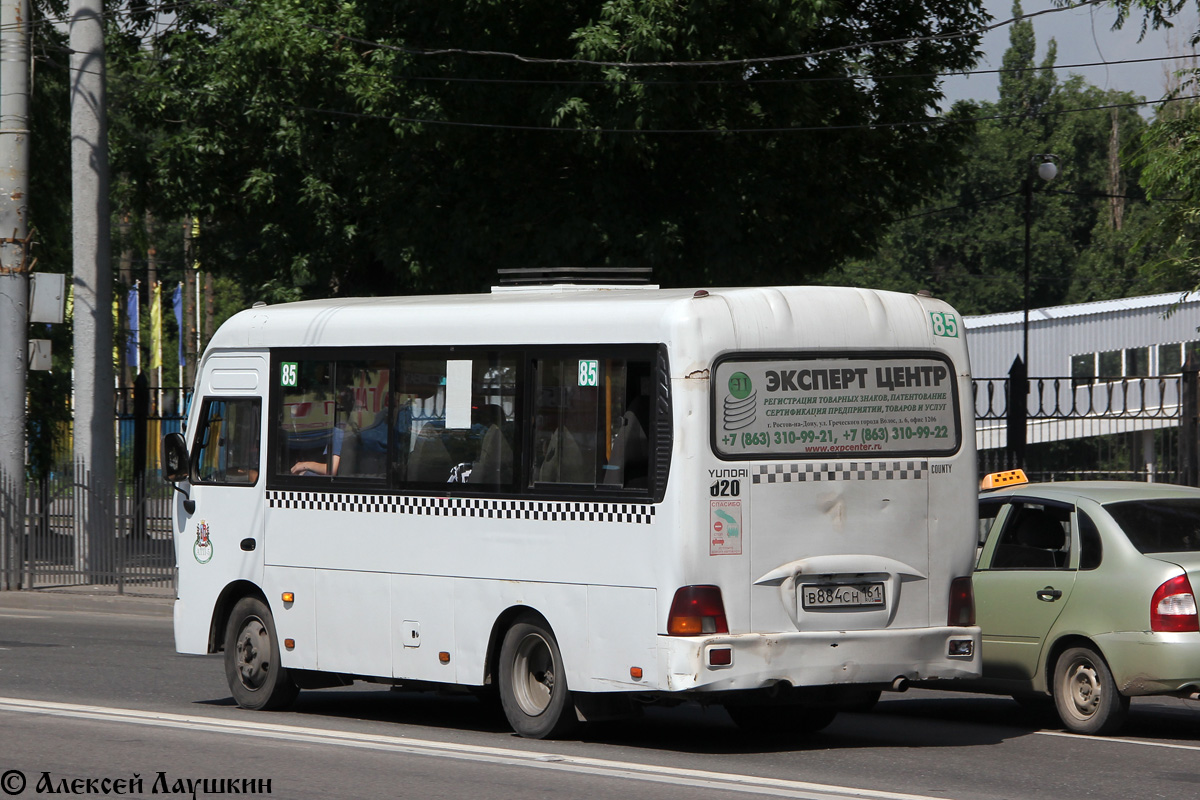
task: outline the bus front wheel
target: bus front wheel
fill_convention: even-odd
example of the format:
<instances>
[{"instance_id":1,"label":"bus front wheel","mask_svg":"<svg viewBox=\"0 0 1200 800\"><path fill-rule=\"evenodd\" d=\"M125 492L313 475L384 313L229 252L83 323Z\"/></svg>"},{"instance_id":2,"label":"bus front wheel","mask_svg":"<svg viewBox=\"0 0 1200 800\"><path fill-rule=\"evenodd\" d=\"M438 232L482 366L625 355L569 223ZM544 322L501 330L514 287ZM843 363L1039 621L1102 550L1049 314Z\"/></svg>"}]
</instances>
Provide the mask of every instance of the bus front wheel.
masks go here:
<instances>
[{"instance_id":1,"label":"bus front wheel","mask_svg":"<svg viewBox=\"0 0 1200 800\"><path fill-rule=\"evenodd\" d=\"M272 615L266 603L256 597L245 597L235 605L226 628L224 648L224 659L227 681L235 700L241 707L254 710L273 710L287 707L294 701L299 691L286 669L280 665L280 649Z\"/></svg>"},{"instance_id":2,"label":"bus front wheel","mask_svg":"<svg viewBox=\"0 0 1200 800\"><path fill-rule=\"evenodd\" d=\"M501 702L505 715L515 732L524 737L538 739L562 737L573 730L578 722L566 679L562 656L554 636L542 619L533 615L524 615L505 634L501 649L499 670Z\"/></svg>"}]
</instances>

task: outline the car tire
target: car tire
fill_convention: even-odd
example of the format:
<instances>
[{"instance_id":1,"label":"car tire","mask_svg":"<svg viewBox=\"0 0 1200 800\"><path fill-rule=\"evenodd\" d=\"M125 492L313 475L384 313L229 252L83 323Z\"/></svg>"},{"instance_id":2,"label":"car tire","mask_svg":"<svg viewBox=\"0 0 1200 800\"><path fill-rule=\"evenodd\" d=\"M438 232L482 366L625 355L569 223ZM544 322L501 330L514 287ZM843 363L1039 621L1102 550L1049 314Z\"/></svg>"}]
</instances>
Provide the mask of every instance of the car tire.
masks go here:
<instances>
[{"instance_id":1,"label":"car tire","mask_svg":"<svg viewBox=\"0 0 1200 800\"><path fill-rule=\"evenodd\" d=\"M1128 715L1129 698L1119 692L1109 668L1101 655L1091 648L1082 646L1067 649L1058 658L1054 671L1053 694L1059 717L1067 729L1076 733L1095 735L1109 735L1119 730Z\"/></svg>"},{"instance_id":2,"label":"car tire","mask_svg":"<svg viewBox=\"0 0 1200 800\"><path fill-rule=\"evenodd\" d=\"M501 704L505 715L514 731L523 737L537 739L561 738L578 727L578 720L567 682L562 656L553 633L539 616L528 614L519 618L506 633L501 647L499 670Z\"/></svg>"},{"instance_id":3,"label":"car tire","mask_svg":"<svg viewBox=\"0 0 1200 800\"><path fill-rule=\"evenodd\" d=\"M276 710L290 706L300 691L285 668L280 665L280 649L272 614L265 602L255 597L244 597L235 605L226 627L224 657L227 682L238 706L253 710Z\"/></svg>"}]
</instances>

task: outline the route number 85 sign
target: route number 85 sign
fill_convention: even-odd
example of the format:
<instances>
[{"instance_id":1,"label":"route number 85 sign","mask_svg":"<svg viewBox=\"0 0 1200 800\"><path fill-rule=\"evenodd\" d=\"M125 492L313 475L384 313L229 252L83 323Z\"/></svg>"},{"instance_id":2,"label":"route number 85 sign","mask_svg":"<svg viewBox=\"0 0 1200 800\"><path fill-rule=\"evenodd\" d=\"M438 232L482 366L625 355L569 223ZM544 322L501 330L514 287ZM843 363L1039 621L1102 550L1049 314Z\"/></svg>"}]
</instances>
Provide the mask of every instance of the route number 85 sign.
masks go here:
<instances>
[{"instance_id":1,"label":"route number 85 sign","mask_svg":"<svg viewBox=\"0 0 1200 800\"><path fill-rule=\"evenodd\" d=\"M958 338L958 321L953 313L941 312L930 312L933 332L935 336L954 338Z\"/></svg>"}]
</instances>

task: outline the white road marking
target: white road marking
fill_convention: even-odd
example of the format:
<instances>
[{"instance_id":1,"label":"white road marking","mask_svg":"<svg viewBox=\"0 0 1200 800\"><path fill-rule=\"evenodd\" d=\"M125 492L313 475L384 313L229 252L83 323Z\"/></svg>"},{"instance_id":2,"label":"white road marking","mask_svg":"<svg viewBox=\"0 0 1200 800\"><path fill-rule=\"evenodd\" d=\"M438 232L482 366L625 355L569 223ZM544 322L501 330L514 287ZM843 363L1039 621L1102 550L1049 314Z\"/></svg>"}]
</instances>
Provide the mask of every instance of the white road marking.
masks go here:
<instances>
[{"instance_id":1,"label":"white road marking","mask_svg":"<svg viewBox=\"0 0 1200 800\"><path fill-rule=\"evenodd\" d=\"M0 698L0 711L162 727L318 744L324 744L568 772L808 800L948 800L945 796L934 797L746 775L572 756L559 754L460 744L395 736L380 735L276 724L256 720L252 722L10 698Z\"/></svg>"},{"instance_id":2,"label":"white road marking","mask_svg":"<svg viewBox=\"0 0 1200 800\"><path fill-rule=\"evenodd\" d=\"M1200 751L1200 746L1179 744L1113 737L1097 736L1055 731L1036 731L1037 735L1053 736L1057 737L1078 739L1087 741L1129 744L1151 747L1196 751Z\"/></svg>"},{"instance_id":3,"label":"white road marking","mask_svg":"<svg viewBox=\"0 0 1200 800\"><path fill-rule=\"evenodd\" d=\"M7 618L31 620L42 619L46 619L47 617L43 615L27 614L8 612L0 612L0 618Z\"/></svg>"}]
</instances>

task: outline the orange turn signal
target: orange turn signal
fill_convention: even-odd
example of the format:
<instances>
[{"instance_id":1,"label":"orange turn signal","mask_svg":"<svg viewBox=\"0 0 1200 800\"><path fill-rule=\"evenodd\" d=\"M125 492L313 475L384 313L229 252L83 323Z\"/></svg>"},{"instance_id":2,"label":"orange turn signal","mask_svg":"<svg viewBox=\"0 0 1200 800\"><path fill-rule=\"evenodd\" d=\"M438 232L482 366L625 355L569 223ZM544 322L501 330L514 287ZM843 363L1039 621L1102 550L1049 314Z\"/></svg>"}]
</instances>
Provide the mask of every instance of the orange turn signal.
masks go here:
<instances>
[{"instance_id":1,"label":"orange turn signal","mask_svg":"<svg viewBox=\"0 0 1200 800\"><path fill-rule=\"evenodd\" d=\"M290 603L294 602L294 596L293 592L282 592L282 601L285 603Z\"/></svg>"},{"instance_id":2,"label":"orange turn signal","mask_svg":"<svg viewBox=\"0 0 1200 800\"><path fill-rule=\"evenodd\" d=\"M440 651L438 655L439 660L441 664L446 664L450 663L450 653L447 651Z\"/></svg>"},{"instance_id":3,"label":"orange turn signal","mask_svg":"<svg viewBox=\"0 0 1200 800\"><path fill-rule=\"evenodd\" d=\"M630 675L633 680L641 680L643 677L643 672L642 668L634 666L630 668Z\"/></svg>"}]
</instances>

